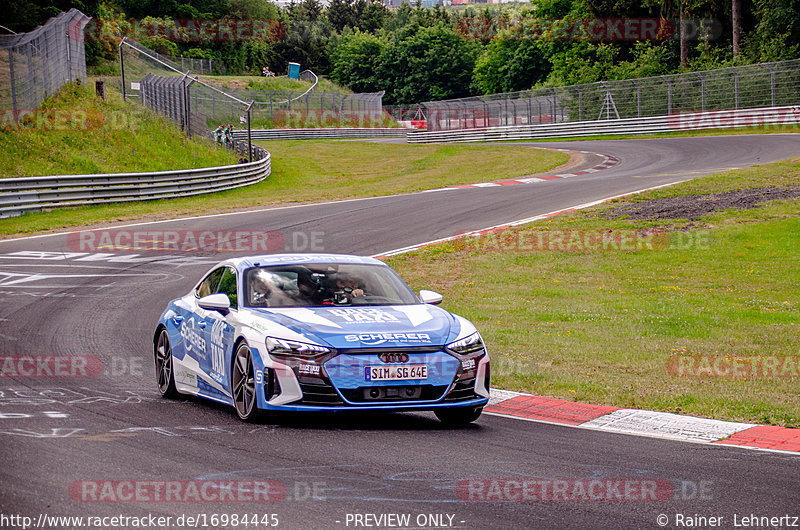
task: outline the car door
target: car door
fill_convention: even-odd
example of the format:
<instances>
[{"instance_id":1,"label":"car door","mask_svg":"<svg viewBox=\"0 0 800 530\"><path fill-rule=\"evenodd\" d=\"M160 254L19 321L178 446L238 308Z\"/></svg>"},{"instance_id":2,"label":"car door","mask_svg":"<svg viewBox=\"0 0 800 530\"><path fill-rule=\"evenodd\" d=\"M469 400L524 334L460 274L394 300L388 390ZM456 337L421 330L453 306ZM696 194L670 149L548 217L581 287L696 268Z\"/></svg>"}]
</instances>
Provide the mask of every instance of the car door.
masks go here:
<instances>
[{"instance_id":1,"label":"car door","mask_svg":"<svg viewBox=\"0 0 800 530\"><path fill-rule=\"evenodd\" d=\"M198 306L199 299L215 292L224 273L224 266L210 272L198 285L189 299L188 308L184 314L179 315L180 321L179 328L183 357L173 356L175 379L181 390L196 393L207 395L209 387L208 378L205 368L208 356L208 339L206 311Z\"/></svg>"},{"instance_id":2,"label":"car door","mask_svg":"<svg viewBox=\"0 0 800 530\"><path fill-rule=\"evenodd\" d=\"M200 364L205 376L210 379L208 391L222 398L230 398L229 377L229 366L233 345L235 326L227 320L236 318L238 304L236 271L231 267L223 267L217 286L211 294L221 293L228 296L232 310L225 315L217 311L209 311L198 307L197 314L202 320L205 333L206 356Z\"/></svg>"}]
</instances>

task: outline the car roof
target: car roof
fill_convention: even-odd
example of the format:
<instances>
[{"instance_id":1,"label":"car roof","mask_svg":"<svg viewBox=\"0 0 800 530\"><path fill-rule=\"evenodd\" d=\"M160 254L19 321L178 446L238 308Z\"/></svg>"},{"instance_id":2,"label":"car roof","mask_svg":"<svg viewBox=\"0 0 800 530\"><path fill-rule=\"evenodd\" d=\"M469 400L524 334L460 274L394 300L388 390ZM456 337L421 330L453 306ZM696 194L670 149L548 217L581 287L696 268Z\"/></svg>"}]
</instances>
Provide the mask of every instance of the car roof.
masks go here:
<instances>
[{"instance_id":1,"label":"car roof","mask_svg":"<svg viewBox=\"0 0 800 530\"><path fill-rule=\"evenodd\" d=\"M306 263L345 263L377 265L387 266L382 262L373 258L353 255L341 254L315 253L294 253L290 254L270 254L235 258L227 261L240 269L258 266L285 265L298 265Z\"/></svg>"}]
</instances>

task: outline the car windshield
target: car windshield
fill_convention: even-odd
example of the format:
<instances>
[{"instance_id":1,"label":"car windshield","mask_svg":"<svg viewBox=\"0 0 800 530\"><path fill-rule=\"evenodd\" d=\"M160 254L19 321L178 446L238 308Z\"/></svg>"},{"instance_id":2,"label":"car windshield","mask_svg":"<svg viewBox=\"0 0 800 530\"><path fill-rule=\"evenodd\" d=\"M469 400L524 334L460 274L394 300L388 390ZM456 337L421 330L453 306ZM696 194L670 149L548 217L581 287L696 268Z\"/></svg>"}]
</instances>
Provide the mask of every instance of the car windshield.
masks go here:
<instances>
[{"instance_id":1,"label":"car windshield","mask_svg":"<svg viewBox=\"0 0 800 530\"><path fill-rule=\"evenodd\" d=\"M289 265L254 267L247 270L244 275L246 299L246 305L250 307L296 307L358 305L366 306L375 305L406 305L420 303L415 295L391 268L379 265L335 263L306 264L299 265Z\"/></svg>"}]
</instances>

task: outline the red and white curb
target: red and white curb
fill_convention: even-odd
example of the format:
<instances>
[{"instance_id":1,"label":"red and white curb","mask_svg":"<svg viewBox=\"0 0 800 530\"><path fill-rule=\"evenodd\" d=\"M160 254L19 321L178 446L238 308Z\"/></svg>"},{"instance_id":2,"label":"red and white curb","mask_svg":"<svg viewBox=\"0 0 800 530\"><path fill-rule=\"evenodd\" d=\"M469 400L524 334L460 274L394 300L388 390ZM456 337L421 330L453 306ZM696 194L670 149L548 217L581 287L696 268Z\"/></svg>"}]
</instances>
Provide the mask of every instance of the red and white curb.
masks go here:
<instances>
[{"instance_id":1,"label":"red and white curb","mask_svg":"<svg viewBox=\"0 0 800 530\"><path fill-rule=\"evenodd\" d=\"M755 449L764 449L799 453L800 449L800 429L794 429L700 418L669 413L579 403L502 390L492 390L490 400L484 411L491 414L522 419L567 425L589 429L691 442L742 446Z\"/></svg>"},{"instance_id":2,"label":"red and white curb","mask_svg":"<svg viewBox=\"0 0 800 530\"><path fill-rule=\"evenodd\" d=\"M603 161L599 164L591 168L570 173L563 173L549 176L520 178L464 185L457 185L427 191L439 191L457 189L480 188L526 184L556 180L594 173L606 169L616 166L620 163L620 159L614 156L586 151L577 151L584 154L597 155L602 157ZM544 148L544 149L569 153L574 151L566 149Z\"/></svg>"}]
</instances>

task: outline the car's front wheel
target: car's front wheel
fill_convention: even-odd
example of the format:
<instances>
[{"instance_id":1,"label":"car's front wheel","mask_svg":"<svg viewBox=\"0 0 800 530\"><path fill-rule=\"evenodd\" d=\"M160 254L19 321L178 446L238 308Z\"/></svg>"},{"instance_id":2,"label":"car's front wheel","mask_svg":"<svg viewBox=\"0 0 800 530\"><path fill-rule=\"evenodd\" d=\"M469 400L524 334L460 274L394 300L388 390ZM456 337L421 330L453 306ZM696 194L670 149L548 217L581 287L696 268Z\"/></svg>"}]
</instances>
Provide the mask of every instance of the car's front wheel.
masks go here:
<instances>
[{"instance_id":1,"label":"car's front wheel","mask_svg":"<svg viewBox=\"0 0 800 530\"><path fill-rule=\"evenodd\" d=\"M235 408L238 415L242 420L249 421L254 421L258 414L258 409L256 405L256 398L255 381L251 349L243 342L237 347L234 359L231 384Z\"/></svg>"},{"instance_id":2,"label":"car's front wheel","mask_svg":"<svg viewBox=\"0 0 800 530\"><path fill-rule=\"evenodd\" d=\"M167 330L162 328L159 334L154 347L155 366L156 372L157 382L161 395L166 398L175 398L178 394L175 384L173 369L173 362L170 342Z\"/></svg>"},{"instance_id":3,"label":"car's front wheel","mask_svg":"<svg viewBox=\"0 0 800 530\"><path fill-rule=\"evenodd\" d=\"M438 419L442 422L448 425L465 425L473 422L479 418L483 410L482 406L477 406L475 407L465 407L443 408L436 409L434 412Z\"/></svg>"}]
</instances>

